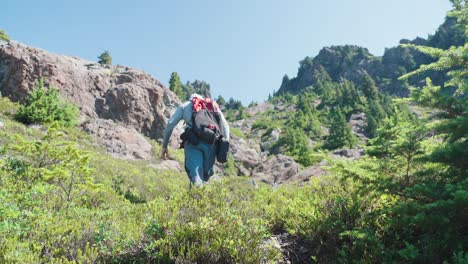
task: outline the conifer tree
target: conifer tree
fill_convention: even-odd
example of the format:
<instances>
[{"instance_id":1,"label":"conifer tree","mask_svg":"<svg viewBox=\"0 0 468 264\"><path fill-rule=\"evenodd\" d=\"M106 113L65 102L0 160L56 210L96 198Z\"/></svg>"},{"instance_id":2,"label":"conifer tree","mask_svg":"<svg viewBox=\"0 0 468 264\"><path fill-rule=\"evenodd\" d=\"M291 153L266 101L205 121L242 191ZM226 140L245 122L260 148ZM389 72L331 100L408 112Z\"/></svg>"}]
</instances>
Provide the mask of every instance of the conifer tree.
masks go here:
<instances>
[{"instance_id":1,"label":"conifer tree","mask_svg":"<svg viewBox=\"0 0 468 264\"><path fill-rule=\"evenodd\" d=\"M364 93L364 94L368 99L369 100L377 100L379 95L377 87L374 80L372 78L368 73L365 73L363 77L362 89Z\"/></svg>"},{"instance_id":2,"label":"conifer tree","mask_svg":"<svg viewBox=\"0 0 468 264\"><path fill-rule=\"evenodd\" d=\"M109 52L107 50L105 51L99 56L98 57L99 61L97 62L102 65L112 65L112 58Z\"/></svg>"},{"instance_id":3,"label":"conifer tree","mask_svg":"<svg viewBox=\"0 0 468 264\"><path fill-rule=\"evenodd\" d=\"M280 90L284 92L288 92L289 88L289 84L290 80L287 74L286 73L283 77L281 87L280 85Z\"/></svg>"},{"instance_id":4,"label":"conifer tree","mask_svg":"<svg viewBox=\"0 0 468 264\"><path fill-rule=\"evenodd\" d=\"M183 85L180 80L179 76L177 72L173 72L171 75L169 83L169 89L173 92L182 100L187 100L186 95L183 90Z\"/></svg>"},{"instance_id":5,"label":"conifer tree","mask_svg":"<svg viewBox=\"0 0 468 264\"><path fill-rule=\"evenodd\" d=\"M372 137L375 136L376 131L386 116L386 114L379 101L379 100L374 99L376 100L370 100L368 103L368 109L366 113L367 117L367 126L366 130L368 134Z\"/></svg>"},{"instance_id":6,"label":"conifer tree","mask_svg":"<svg viewBox=\"0 0 468 264\"><path fill-rule=\"evenodd\" d=\"M344 114L340 111L336 110L332 110L331 119L330 132L325 144L325 147L329 149L335 149L340 148L345 146L352 147L356 145L357 141L346 121Z\"/></svg>"}]
</instances>

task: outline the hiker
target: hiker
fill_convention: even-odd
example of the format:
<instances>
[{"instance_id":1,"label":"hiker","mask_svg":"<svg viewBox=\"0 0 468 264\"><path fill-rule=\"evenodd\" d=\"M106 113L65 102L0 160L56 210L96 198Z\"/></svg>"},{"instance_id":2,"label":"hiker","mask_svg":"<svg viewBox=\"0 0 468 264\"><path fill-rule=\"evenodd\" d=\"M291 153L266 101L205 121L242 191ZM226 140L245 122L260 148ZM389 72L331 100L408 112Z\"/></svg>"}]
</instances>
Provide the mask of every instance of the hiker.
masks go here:
<instances>
[{"instance_id":1,"label":"hiker","mask_svg":"<svg viewBox=\"0 0 468 264\"><path fill-rule=\"evenodd\" d=\"M189 100L178 107L169 120L164 133L163 143L161 155L164 160L168 157L168 143L174 128L181 120L185 120L185 128L184 132L181 136L182 142L181 147L184 147L185 161L185 169L190 180L190 185L200 186L204 183L214 174L213 167L216 158L221 162L226 162L229 143L229 127L225 119L216 102L208 98L205 99L201 96L197 94L192 94Z\"/></svg>"}]
</instances>

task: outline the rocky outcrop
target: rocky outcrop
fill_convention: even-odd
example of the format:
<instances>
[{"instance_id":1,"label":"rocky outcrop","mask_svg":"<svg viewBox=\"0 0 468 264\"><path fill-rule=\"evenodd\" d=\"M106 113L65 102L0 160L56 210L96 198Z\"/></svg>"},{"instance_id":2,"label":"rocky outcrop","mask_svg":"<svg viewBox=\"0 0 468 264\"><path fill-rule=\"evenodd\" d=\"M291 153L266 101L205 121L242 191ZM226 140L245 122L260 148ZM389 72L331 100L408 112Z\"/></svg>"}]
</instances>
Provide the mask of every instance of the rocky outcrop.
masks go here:
<instances>
[{"instance_id":1,"label":"rocky outcrop","mask_svg":"<svg viewBox=\"0 0 468 264\"><path fill-rule=\"evenodd\" d=\"M367 119L366 114L361 112L361 113L352 114L350 117L348 124L349 124L353 132L361 141L365 141L368 139L368 135L366 131L367 125Z\"/></svg>"},{"instance_id":2,"label":"rocky outcrop","mask_svg":"<svg viewBox=\"0 0 468 264\"><path fill-rule=\"evenodd\" d=\"M145 139L139 133L151 139L160 140L168 119L173 111L180 103L179 99L161 83L145 72L127 67L121 66L102 66L94 62L85 60L75 57L54 54L41 49L30 47L14 41L0 44L0 91L2 96L6 96L15 101L22 101L34 86L39 78L43 78L46 84L55 86L61 94L68 98L79 107L81 114L81 121L85 124L84 129L103 140L107 149L114 154L120 151L125 158L132 154L135 158L148 158L148 143L144 144ZM175 134L172 138L177 139L181 129L176 129ZM102 122L102 120L110 120L113 122ZM173 146L177 144L174 139ZM106 130L104 134L100 132Z\"/></svg>"},{"instance_id":3,"label":"rocky outcrop","mask_svg":"<svg viewBox=\"0 0 468 264\"><path fill-rule=\"evenodd\" d=\"M263 103L258 103L255 105L250 107L245 110L245 113L250 116L254 116L258 114L268 112L266 111L273 110L274 108L274 107L271 103L265 102L261 102Z\"/></svg>"},{"instance_id":4,"label":"rocky outcrop","mask_svg":"<svg viewBox=\"0 0 468 264\"><path fill-rule=\"evenodd\" d=\"M281 129L277 128L274 128L271 132L264 136L262 141L260 144L261 150L266 154L271 154L269 153L276 154L274 155L279 154L280 148L278 147L274 147L274 144L279 140L281 133Z\"/></svg>"},{"instance_id":5,"label":"rocky outcrop","mask_svg":"<svg viewBox=\"0 0 468 264\"><path fill-rule=\"evenodd\" d=\"M322 161L319 163L309 167L302 170L292 177L287 180L287 182L306 182L310 180L310 178L320 176L324 176L328 174L328 170L327 167L328 165L326 161Z\"/></svg>"},{"instance_id":6,"label":"rocky outcrop","mask_svg":"<svg viewBox=\"0 0 468 264\"><path fill-rule=\"evenodd\" d=\"M245 139L232 135L230 145L232 154L236 163L236 167L238 171L238 175L245 176L250 176L253 170L258 164L262 162L262 157L261 152L258 148L258 144L254 141Z\"/></svg>"},{"instance_id":7,"label":"rocky outcrop","mask_svg":"<svg viewBox=\"0 0 468 264\"><path fill-rule=\"evenodd\" d=\"M336 150L332 153L335 158L344 159L344 158L352 160L356 160L360 158L365 155L365 150L361 148L358 148L354 149L342 149Z\"/></svg>"},{"instance_id":8,"label":"rocky outcrop","mask_svg":"<svg viewBox=\"0 0 468 264\"><path fill-rule=\"evenodd\" d=\"M299 171L299 166L291 157L280 154L275 156L271 156L266 160L259 164L252 172L251 176L264 182L270 184L274 185L279 184L285 182L289 179L296 175Z\"/></svg>"},{"instance_id":9,"label":"rocky outcrop","mask_svg":"<svg viewBox=\"0 0 468 264\"><path fill-rule=\"evenodd\" d=\"M196 93L202 95L203 97L207 97L212 98L210 84L206 83L208 82L197 80L194 81L186 83L183 88L186 92L188 94Z\"/></svg>"}]
</instances>

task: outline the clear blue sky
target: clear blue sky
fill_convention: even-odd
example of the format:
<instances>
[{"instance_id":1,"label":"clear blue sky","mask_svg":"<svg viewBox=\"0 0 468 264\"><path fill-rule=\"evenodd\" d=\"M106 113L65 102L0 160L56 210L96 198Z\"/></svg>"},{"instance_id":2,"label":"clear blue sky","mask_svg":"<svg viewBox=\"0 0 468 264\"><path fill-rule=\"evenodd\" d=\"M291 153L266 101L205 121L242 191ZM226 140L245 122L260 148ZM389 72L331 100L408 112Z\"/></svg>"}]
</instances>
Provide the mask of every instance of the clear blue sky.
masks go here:
<instances>
[{"instance_id":1,"label":"clear blue sky","mask_svg":"<svg viewBox=\"0 0 468 264\"><path fill-rule=\"evenodd\" d=\"M211 84L213 94L240 99L246 104L252 101L265 101L269 93L279 88L283 75L296 76L298 62L306 56L315 56L322 47L343 44L357 44L368 48L374 55L382 55L385 47L395 46L402 37L410 39L434 33L451 7L449 0L250 0L101 0L81 0L77 1L55 0L12 0L1 3L0 26L12 39L57 53L76 56L95 61L102 51L109 50L115 64L125 65L144 70L167 85L171 72L177 71L184 83L188 80L204 80Z\"/></svg>"}]
</instances>

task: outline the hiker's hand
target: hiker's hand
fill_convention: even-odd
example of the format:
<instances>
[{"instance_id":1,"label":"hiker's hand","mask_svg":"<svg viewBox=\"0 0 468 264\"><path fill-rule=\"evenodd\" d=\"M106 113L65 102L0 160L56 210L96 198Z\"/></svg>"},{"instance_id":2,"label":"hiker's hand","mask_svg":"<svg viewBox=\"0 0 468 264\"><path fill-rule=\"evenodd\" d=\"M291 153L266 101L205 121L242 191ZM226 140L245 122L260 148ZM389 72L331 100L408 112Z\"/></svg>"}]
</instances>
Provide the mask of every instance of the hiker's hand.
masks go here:
<instances>
[{"instance_id":1,"label":"hiker's hand","mask_svg":"<svg viewBox=\"0 0 468 264\"><path fill-rule=\"evenodd\" d=\"M169 154L168 151L168 149L167 148L163 148L161 152L161 158L163 159L167 159Z\"/></svg>"}]
</instances>

